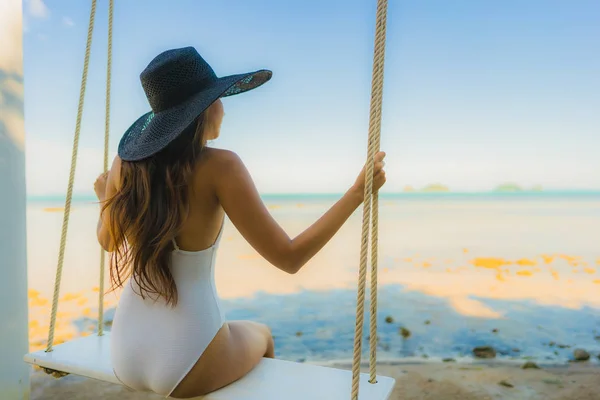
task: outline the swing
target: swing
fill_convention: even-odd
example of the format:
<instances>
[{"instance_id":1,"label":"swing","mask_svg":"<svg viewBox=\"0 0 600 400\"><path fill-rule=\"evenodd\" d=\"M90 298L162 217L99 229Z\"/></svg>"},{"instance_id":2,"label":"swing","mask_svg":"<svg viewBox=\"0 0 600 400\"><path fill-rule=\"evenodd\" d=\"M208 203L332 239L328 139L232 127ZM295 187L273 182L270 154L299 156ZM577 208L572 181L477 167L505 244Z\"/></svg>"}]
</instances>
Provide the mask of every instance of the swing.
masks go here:
<instances>
[{"instance_id":1,"label":"swing","mask_svg":"<svg viewBox=\"0 0 600 400\"><path fill-rule=\"evenodd\" d=\"M377 292L378 193L372 191L373 175L373 159L380 146L380 137L387 0L378 0L370 114L368 150L368 160L366 169L365 196L363 207L362 230L353 359L351 371L321 366L265 358L249 373L239 380L217 391L199 398L207 400L261 400L280 399L284 392L286 400L334 400L339 399L384 400L389 398L395 384L394 378L376 375L376 358L377 330L376 326ZM53 298L47 348L24 356L25 362L41 367L45 372L57 376L72 374L117 384L122 384L116 377L111 366L110 351L110 332L103 332L104 312L103 308L105 252L101 250L99 300L98 333L53 346L58 302L72 195L83 107L97 0L92 0L72 155ZM370 338L369 345L370 351L369 374L360 373L363 328L369 228L371 228L371 249ZM108 171L108 147L110 112L110 88L111 80L113 0L109 0L108 33L108 50L104 155L104 172Z\"/></svg>"}]
</instances>

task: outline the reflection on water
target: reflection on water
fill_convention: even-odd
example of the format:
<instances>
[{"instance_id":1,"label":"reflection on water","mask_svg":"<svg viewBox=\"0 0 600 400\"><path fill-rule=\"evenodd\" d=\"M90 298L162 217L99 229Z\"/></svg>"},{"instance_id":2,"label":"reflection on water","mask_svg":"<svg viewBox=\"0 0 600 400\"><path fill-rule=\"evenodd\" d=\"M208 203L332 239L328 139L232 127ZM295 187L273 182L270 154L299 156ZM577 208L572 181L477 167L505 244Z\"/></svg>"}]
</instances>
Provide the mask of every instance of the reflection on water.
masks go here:
<instances>
[{"instance_id":1,"label":"reflection on water","mask_svg":"<svg viewBox=\"0 0 600 400\"><path fill-rule=\"evenodd\" d=\"M467 357L475 345L492 345L501 357L534 357L542 360L565 361L576 347L582 347L593 353L600 351L600 251L597 246L600 235L600 202L588 196L560 196L512 198L480 197L431 197L385 199L380 206L380 241L379 350L381 357ZM230 319L251 319L265 322L273 328L279 358L320 360L350 357L354 330L356 286L361 216L359 210L320 253L297 275L289 276L268 264L227 221L217 260L217 285ZM95 203L74 203L69 232L57 326L56 343L97 330L98 275L99 248L94 234L99 210ZM60 204L40 202L30 204L28 210L30 333L32 349L41 349L45 345L62 218ZM292 237L307 227L322 214L336 199L290 198L267 204L273 215ZM118 298L118 291L105 296L106 317L108 329ZM403 327L411 334L405 339L400 333Z\"/></svg>"}]
</instances>

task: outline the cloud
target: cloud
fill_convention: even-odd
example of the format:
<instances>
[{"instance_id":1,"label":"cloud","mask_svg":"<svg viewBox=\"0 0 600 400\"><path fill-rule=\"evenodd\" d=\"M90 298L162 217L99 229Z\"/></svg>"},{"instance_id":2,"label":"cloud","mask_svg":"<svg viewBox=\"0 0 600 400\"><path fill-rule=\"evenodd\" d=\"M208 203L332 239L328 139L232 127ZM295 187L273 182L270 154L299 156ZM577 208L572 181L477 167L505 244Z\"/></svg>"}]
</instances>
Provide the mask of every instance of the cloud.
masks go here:
<instances>
[{"instance_id":1,"label":"cloud","mask_svg":"<svg viewBox=\"0 0 600 400\"><path fill-rule=\"evenodd\" d=\"M43 0L26 0L27 10L30 15L37 18L47 18L49 15L49 10Z\"/></svg>"},{"instance_id":2,"label":"cloud","mask_svg":"<svg viewBox=\"0 0 600 400\"><path fill-rule=\"evenodd\" d=\"M65 16L62 19L63 25L68 26L66 27L71 27L75 25L74 21L69 17Z\"/></svg>"}]
</instances>

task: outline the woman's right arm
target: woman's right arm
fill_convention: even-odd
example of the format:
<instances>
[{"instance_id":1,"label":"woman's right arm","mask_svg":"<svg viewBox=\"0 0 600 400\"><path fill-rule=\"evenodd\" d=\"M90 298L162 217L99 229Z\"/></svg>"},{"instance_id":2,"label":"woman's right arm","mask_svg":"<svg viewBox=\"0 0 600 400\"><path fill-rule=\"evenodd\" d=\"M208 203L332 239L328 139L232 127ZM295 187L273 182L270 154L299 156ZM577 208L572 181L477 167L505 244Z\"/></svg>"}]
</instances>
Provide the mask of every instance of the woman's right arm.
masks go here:
<instances>
[{"instance_id":1,"label":"woman's right arm","mask_svg":"<svg viewBox=\"0 0 600 400\"><path fill-rule=\"evenodd\" d=\"M276 267L290 274L295 274L315 255L322 249L363 201L364 193L364 168L354 185L319 219L292 240L272 217L262 201L249 173L241 160L235 153L222 150L217 158L215 188L219 201L229 218L241 234L258 253ZM383 165L384 153L378 153L375 160L374 179L374 190L378 190L386 180Z\"/></svg>"}]
</instances>

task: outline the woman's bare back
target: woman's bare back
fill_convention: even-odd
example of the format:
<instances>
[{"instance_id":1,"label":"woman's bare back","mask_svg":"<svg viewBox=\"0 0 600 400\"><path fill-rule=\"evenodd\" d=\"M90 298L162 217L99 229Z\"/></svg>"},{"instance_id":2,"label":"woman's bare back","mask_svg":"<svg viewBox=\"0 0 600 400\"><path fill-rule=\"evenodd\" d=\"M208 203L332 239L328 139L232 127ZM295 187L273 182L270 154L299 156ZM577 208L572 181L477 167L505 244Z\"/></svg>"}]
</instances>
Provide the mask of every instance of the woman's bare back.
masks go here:
<instances>
[{"instance_id":1,"label":"woman's bare back","mask_svg":"<svg viewBox=\"0 0 600 400\"><path fill-rule=\"evenodd\" d=\"M225 213L219 201L212 178L217 172L215 169L216 159L221 156L222 150L205 147L193 175L193 180L190 184L189 201L189 213L186 219L183 223L179 234L176 238L176 242L181 249L187 251L198 251L203 250L211 246L215 241L221 229Z\"/></svg>"}]
</instances>

